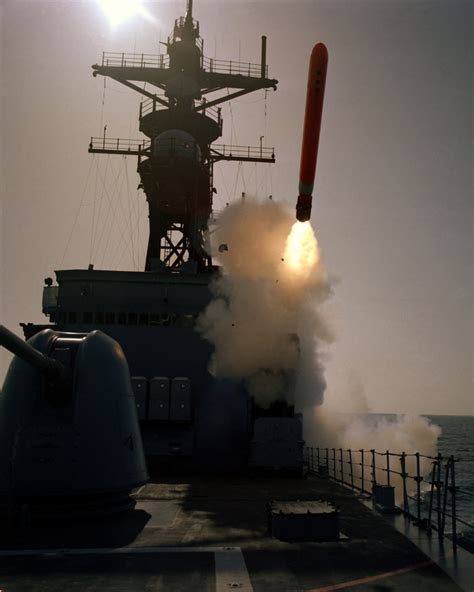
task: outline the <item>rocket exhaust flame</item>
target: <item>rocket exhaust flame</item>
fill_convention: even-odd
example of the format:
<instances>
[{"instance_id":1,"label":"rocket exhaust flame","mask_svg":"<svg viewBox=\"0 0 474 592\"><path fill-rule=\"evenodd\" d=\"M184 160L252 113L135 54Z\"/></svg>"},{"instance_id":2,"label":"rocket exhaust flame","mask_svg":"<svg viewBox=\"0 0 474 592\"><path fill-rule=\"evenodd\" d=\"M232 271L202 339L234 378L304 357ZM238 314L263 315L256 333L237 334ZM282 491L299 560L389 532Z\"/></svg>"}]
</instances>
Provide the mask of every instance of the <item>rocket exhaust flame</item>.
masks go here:
<instances>
[{"instance_id":1,"label":"rocket exhaust flame","mask_svg":"<svg viewBox=\"0 0 474 592\"><path fill-rule=\"evenodd\" d=\"M286 242L284 257L284 261L287 267L298 277L302 279L307 279L311 274L319 262L320 256L318 244L312 228L309 222L296 222L293 226Z\"/></svg>"},{"instance_id":2,"label":"rocket exhaust flame","mask_svg":"<svg viewBox=\"0 0 474 592\"><path fill-rule=\"evenodd\" d=\"M214 298L198 319L197 330L215 347L209 370L216 377L244 381L248 392L260 406L267 407L275 401L284 400L300 409L322 403L325 386L323 361L320 357L321 343L331 341L331 332L319 310L319 306L331 293L331 286L319 259L319 249L310 223L295 223L292 211L273 201L257 202L252 199L229 206L220 216L218 226L212 238L213 255L217 256L223 272L212 286ZM229 248L220 249L221 244Z\"/></svg>"}]
</instances>

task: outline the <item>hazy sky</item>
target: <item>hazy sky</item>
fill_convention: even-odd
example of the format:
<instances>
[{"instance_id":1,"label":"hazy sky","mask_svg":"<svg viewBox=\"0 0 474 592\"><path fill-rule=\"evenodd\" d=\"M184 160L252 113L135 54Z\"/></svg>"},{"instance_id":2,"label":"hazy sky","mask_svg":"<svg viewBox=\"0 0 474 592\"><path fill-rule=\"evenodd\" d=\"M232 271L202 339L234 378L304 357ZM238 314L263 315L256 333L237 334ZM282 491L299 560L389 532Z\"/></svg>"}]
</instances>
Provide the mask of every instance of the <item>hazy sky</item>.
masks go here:
<instances>
[{"instance_id":1,"label":"hazy sky","mask_svg":"<svg viewBox=\"0 0 474 592\"><path fill-rule=\"evenodd\" d=\"M365 401L372 411L474 414L473 376L472 93L472 3L454 0L436 1L363 0L291 1L195 0L194 16L200 21L206 56L259 63L261 34L267 35L269 74L280 81L277 93L260 91L233 102L224 112L224 142L258 146L262 134L264 145L275 146L278 164L260 167L227 165L216 166L217 210L244 191L292 203L296 198L307 66L310 50L317 41L325 42L329 51L329 65L312 224L316 230L328 272L337 278L334 297L327 307L337 338L327 353L328 398ZM158 53L159 41L167 38L175 18L184 14L185 0L147 3L155 24L136 17L113 30L95 2L4 0L1 6L1 265L1 321L19 333L19 321L47 321L41 312L42 279L61 267L82 268L92 261L99 268L142 268L147 234L146 206L143 194L137 191L136 160L87 154L89 136L102 134L105 123L108 136L137 138L138 95L114 82L92 77L90 65L101 61L101 51Z\"/></svg>"}]
</instances>

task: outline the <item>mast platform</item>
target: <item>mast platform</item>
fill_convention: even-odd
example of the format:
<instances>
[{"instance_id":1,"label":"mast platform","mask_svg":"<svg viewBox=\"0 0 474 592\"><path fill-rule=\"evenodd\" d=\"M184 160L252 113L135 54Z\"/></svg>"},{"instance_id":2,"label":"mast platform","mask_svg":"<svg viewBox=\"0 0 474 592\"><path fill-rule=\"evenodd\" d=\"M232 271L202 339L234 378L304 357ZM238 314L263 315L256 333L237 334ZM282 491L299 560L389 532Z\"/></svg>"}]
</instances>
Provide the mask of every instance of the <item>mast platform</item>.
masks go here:
<instances>
[{"instance_id":1,"label":"mast platform","mask_svg":"<svg viewBox=\"0 0 474 592\"><path fill-rule=\"evenodd\" d=\"M237 161L242 162L275 163L275 153L273 147L242 146L221 144L213 144L210 147L209 159L213 161ZM96 137L91 137L88 152L93 153L127 155L140 156L150 156L151 148L151 144L150 140L139 140L118 138Z\"/></svg>"}]
</instances>

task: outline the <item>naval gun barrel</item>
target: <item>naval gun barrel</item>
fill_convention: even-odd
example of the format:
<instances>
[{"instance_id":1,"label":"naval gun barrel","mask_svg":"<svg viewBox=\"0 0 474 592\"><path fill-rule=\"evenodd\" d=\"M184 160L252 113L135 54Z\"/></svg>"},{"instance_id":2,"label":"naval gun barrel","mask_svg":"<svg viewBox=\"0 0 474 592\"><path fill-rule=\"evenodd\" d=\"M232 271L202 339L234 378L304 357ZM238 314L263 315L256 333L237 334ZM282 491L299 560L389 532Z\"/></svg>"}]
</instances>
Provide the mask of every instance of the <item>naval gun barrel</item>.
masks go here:
<instances>
[{"instance_id":1,"label":"naval gun barrel","mask_svg":"<svg viewBox=\"0 0 474 592\"><path fill-rule=\"evenodd\" d=\"M0 344L8 350L39 370L51 378L61 377L65 373L65 368L60 362L41 353L28 343L24 341L4 326L0 324Z\"/></svg>"}]
</instances>

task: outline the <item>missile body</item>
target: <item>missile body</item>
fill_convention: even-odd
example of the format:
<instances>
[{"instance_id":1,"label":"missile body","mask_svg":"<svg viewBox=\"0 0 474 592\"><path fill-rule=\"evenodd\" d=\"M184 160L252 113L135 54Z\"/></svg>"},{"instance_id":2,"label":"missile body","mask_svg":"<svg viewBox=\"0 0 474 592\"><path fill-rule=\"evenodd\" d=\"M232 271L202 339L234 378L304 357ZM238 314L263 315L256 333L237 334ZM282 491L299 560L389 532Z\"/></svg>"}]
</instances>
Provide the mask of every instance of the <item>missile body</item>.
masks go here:
<instances>
[{"instance_id":1,"label":"missile body","mask_svg":"<svg viewBox=\"0 0 474 592\"><path fill-rule=\"evenodd\" d=\"M301 158L299 185L299 194L296 207L296 219L302 222L309 220L311 215L312 195L315 175L323 105L328 59L328 54L326 46L319 42L313 48L310 59L308 79Z\"/></svg>"}]
</instances>

